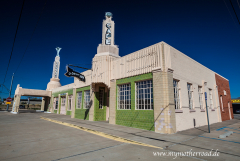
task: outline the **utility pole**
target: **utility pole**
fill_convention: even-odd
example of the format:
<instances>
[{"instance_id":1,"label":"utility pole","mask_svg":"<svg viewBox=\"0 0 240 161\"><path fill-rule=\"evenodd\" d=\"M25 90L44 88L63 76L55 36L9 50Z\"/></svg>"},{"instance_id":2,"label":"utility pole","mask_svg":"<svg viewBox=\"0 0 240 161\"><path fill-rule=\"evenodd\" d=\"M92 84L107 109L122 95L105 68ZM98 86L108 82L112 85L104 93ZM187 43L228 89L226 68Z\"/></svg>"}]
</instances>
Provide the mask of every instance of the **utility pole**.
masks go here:
<instances>
[{"instance_id":1,"label":"utility pole","mask_svg":"<svg viewBox=\"0 0 240 161\"><path fill-rule=\"evenodd\" d=\"M14 74L13 72L11 83L9 94L9 97L11 97L12 84L13 82ZM6 111L8 111L9 107L9 105L8 103Z\"/></svg>"},{"instance_id":2,"label":"utility pole","mask_svg":"<svg viewBox=\"0 0 240 161\"><path fill-rule=\"evenodd\" d=\"M208 130L210 134L210 130L209 119L208 113L207 102L207 92L205 92L205 96L206 108L207 114L208 126Z\"/></svg>"}]
</instances>

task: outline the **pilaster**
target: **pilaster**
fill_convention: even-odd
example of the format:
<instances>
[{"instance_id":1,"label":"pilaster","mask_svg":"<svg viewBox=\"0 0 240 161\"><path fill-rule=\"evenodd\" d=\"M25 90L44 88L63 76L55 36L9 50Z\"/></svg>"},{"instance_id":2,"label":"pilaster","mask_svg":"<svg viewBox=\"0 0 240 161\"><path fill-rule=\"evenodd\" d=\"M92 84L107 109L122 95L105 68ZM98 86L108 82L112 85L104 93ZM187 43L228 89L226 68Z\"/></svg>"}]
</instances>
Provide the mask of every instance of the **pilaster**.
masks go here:
<instances>
[{"instance_id":1,"label":"pilaster","mask_svg":"<svg viewBox=\"0 0 240 161\"><path fill-rule=\"evenodd\" d=\"M71 112L72 110L71 114L71 118L75 118L75 110L76 106L75 108L76 104L76 88L73 88L73 96L72 100L73 98L72 105Z\"/></svg>"},{"instance_id":2,"label":"pilaster","mask_svg":"<svg viewBox=\"0 0 240 161\"><path fill-rule=\"evenodd\" d=\"M159 69L155 70L153 70L153 83L154 91L153 89L154 96L153 94L154 100L154 112L155 128L155 132L160 133L171 134L176 132L176 125L175 110L174 101L173 80L173 70L170 69L166 72Z\"/></svg>"},{"instance_id":3,"label":"pilaster","mask_svg":"<svg viewBox=\"0 0 240 161\"><path fill-rule=\"evenodd\" d=\"M58 109L57 114L60 114L60 109L61 105L60 107L61 103L61 98L59 93L58 95Z\"/></svg>"},{"instance_id":4,"label":"pilaster","mask_svg":"<svg viewBox=\"0 0 240 161\"><path fill-rule=\"evenodd\" d=\"M110 87L111 85L110 92L110 100L109 104L110 103L109 108L110 112L109 110L109 116L110 114L109 119L109 123L112 124L116 124L116 80L114 79L110 81Z\"/></svg>"},{"instance_id":5,"label":"pilaster","mask_svg":"<svg viewBox=\"0 0 240 161\"><path fill-rule=\"evenodd\" d=\"M41 110L42 111L44 111L45 101L45 97L42 97Z\"/></svg>"},{"instance_id":6,"label":"pilaster","mask_svg":"<svg viewBox=\"0 0 240 161\"><path fill-rule=\"evenodd\" d=\"M94 107L95 93L94 89L91 84L90 92L90 96L89 111L89 121L94 121Z\"/></svg>"},{"instance_id":7,"label":"pilaster","mask_svg":"<svg viewBox=\"0 0 240 161\"><path fill-rule=\"evenodd\" d=\"M68 109L69 104L68 97L68 93L66 93L65 102L65 115L67 115L67 112L69 108Z\"/></svg>"}]
</instances>

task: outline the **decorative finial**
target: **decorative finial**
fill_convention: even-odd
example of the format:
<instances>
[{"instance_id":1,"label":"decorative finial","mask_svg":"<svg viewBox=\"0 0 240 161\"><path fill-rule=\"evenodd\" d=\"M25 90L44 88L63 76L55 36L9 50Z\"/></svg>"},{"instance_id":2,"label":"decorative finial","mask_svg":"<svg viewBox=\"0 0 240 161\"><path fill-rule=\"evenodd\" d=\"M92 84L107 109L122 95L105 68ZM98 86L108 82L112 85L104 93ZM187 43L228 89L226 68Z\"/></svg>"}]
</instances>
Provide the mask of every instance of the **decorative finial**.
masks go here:
<instances>
[{"instance_id":1,"label":"decorative finial","mask_svg":"<svg viewBox=\"0 0 240 161\"><path fill-rule=\"evenodd\" d=\"M111 12L107 12L106 11L105 16L109 18L113 16Z\"/></svg>"},{"instance_id":2,"label":"decorative finial","mask_svg":"<svg viewBox=\"0 0 240 161\"><path fill-rule=\"evenodd\" d=\"M56 48L55 48L57 52L57 56L59 56L59 53L62 48L58 47Z\"/></svg>"}]
</instances>

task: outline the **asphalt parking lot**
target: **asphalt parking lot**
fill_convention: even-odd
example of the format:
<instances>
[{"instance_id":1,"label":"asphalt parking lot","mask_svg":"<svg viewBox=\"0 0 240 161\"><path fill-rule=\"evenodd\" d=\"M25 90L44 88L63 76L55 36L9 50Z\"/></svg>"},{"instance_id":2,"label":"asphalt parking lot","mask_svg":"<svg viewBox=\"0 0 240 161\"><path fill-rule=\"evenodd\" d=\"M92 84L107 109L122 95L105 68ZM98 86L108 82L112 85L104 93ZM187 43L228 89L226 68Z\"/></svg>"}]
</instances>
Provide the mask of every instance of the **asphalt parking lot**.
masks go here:
<instances>
[{"instance_id":1,"label":"asphalt parking lot","mask_svg":"<svg viewBox=\"0 0 240 161\"><path fill-rule=\"evenodd\" d=\"M42 113L38 113L29 111L25 112L16 115L6 112L0 112L0 160L22 161L33 160L87 160L91 161L98 160L102 161L105 160L159 160L240 160L240 120L237 115L236 119L231 120L211 125L211 134L207 133L207 126L194 129L183 131L176 134L166 135L144 130L115 125L111 125L105 122L94 122L75 119L71 119L70 116ZM219 156L159 156L170 154L167 152L214 152L217 150ZM227 131L234 131L233 135L223 139L219 139L218 136ZM121 138L144 144L146 146L129 143L121 141ZM116 139L112 139L100 134L102 133L112 136L119 137ZM80 129L75 127L85 127L87 130Z\"/></svg>"}]
</instances>

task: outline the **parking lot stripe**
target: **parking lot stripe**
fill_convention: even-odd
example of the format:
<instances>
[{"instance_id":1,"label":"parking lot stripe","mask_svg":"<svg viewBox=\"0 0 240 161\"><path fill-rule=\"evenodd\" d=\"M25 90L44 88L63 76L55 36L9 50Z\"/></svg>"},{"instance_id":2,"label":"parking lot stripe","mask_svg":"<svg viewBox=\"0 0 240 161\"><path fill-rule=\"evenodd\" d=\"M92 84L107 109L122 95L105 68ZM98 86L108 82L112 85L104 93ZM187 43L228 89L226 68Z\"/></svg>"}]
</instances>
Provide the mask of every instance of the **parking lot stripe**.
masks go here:
<instances>
[{"instance_id":1,"label":"parking lot stripe","mask_svg":"<svg viewBox=\"0 0 240 161\"><path fill-rule=\"evenodd\" d=\"M52 122L63 125L74 128L84 131L100 136L113 140L126 143L138 145L149 147L160 149L164 149L161 147L159 147L148 144L143 143L128 139L120 137L113 135L98 131L90 129L80 126L79 126L72 124L64 122L51 119L43 117L40 117L41 119Z\"/></svg>"},{"instance_id":2,"label":"parking lot stripe","mask_svg":"<svg viewBox=\"0 0 240 161\"><path fill-rule=\"evenodd\" d=\"M198 136L200 137L212 139L224 141L235 143L240 144L240 142L238 142L226 140L221 139L217 138L208 137L204 136Z\"/></svg>"}]
</instances>

